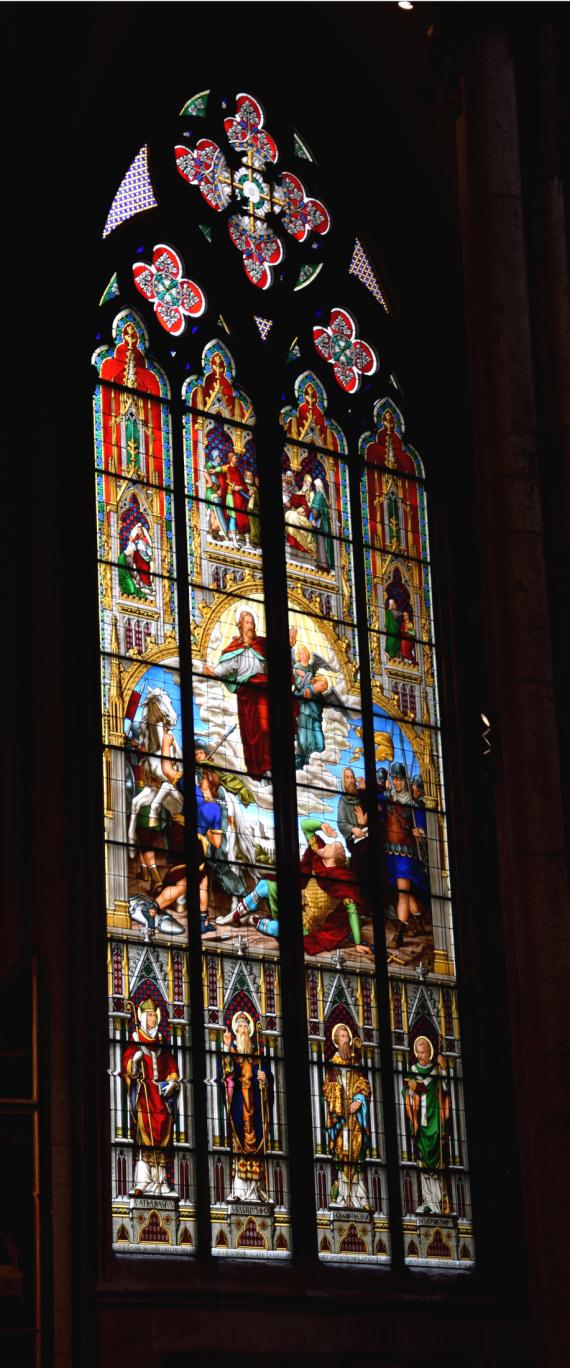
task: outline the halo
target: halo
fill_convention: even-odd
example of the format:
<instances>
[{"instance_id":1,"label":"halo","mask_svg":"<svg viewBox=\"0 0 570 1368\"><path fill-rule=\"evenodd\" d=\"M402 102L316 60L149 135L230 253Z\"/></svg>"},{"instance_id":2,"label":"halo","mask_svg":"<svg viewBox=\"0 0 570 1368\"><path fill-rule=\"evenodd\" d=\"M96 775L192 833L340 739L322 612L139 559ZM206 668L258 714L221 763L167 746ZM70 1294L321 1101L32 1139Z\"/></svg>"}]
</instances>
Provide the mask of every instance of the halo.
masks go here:
<instances>
[{"instance_id":1,"label":"halo","mask_svg":"<svg viewBox=\"0 0 570 1368\"><path fill-rule=\"evenodd\" d=\"M252 1017L247 1011L239 1010L234 1015L232 1019L232 1033L236 1036L236 1029L239 1019L244 1018L247 1020L250 1039L253 1035L254 1029L254 1023Z\"/></svg>"},{"instance_id":2,"label":"halo","mask_svg":"<svg viewBox=\"0 0 570 1368\"><path fill-rule=\"evenodd\" d=\"M430 1051L429 1060L433 1059L434 1053L434 1048L432 1043L428 1037L424 1035L418 1035L414 1042L413 1048L414 1054L417 1059L417 1045L419 1041L424 1041L429 1045Z\"/></svg>"},{"instance_id":3,"label":"halo","mask_svg":"<svg viewBox=\"0 0 570 1368\"><path fill-rule=\"evenodd\" d=\"M339 1021L334 1026L331 1033L331 1037L334 1044L337 1045L337 1041L336 1034L341 1027L345 1029L348 1033L351 1047L353 1043L353 1034L349 1026L343 1021Z\"/></svg>"},{"instance_id":4,"label":"halo","mask_svg":"<svg viewBox=\"0 0 570 1368\"><path fill-rule=\"evenodd\" d=\"M246 602L242 601L238 606L235 612L235 622L239 627L239 620L243 613L249 613L255 621L255 615L252 610L252 608Z\"/></svg>"}]
</instances>

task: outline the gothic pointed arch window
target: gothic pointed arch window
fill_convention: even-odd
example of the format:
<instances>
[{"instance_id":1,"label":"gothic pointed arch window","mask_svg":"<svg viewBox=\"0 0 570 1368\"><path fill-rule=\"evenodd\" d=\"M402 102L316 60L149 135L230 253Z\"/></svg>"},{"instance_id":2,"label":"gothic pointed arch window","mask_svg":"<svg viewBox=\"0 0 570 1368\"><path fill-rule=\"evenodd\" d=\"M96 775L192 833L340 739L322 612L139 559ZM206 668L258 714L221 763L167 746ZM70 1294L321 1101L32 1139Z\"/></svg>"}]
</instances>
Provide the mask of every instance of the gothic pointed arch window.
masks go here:
<instances>
[{"instance_id":1,"label":"gothic pointed arch window","mask_svg":"<svg viewBox=\"0 0 570 1368\"><path fill-rule=\"evenodd\" d=\"M305 141L250 91L224 97L212 89L187 99L170 143L144 146L125 177L104 225L94 403L105 829L104 913L108 935L113 1247L124 1256L181 1254L289 1261L308 1226L321 1261L389 1265L397 1247L412 1265L467 1267L474 1259L468 1175L425 477L393 373L391 324L386 297L361 241L344 228ZM300 1213L298 1194L310 1173L314 1211Z\"/></svg>"}]
</instances>

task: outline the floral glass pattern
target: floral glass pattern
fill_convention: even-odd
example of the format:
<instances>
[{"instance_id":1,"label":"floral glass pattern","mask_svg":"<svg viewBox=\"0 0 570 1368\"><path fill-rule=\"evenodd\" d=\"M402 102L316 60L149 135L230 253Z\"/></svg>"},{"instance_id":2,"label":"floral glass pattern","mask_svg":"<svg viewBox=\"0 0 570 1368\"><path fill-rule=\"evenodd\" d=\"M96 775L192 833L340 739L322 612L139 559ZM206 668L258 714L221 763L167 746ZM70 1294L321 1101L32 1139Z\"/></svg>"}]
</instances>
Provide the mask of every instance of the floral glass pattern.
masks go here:
<instances>
[{"instance_id":1,"label":"floral glass pattern","mask_svg":"<svg viewBox=\"0 0 570 1368\"><path fill-rule=\"evenodd\" d=\"M352 394L358 390L362 375L372 376L378 368L378 358L374 348L357 336L355 320L347 310L340 308L332 308L328 327L317 326L313 327L313 337L315 346L320 356L332 365L337 382L347 393Z\"/></svg>"},{"instance_id":2,"label":"floral glass pattern","mask_svg":"<svg viewBox=\"0 0 570 1368\"><path fill-rule=\"evenodd\" d=\"M133 264L133 277L136 288L148 301L153 303L156 315L162 327L174 337L184 332L187 317L197 318L204 313L206 306L206 295L195 282L184 277L182 262L173 248L163 244L157 244L153 251L152 265L140 261Z\"/></svg>"},{"instance_id":3,"label":"floral glass pattern","mask_svg":"<svg viewBox=\"0 0 570 1368\"><path fill-rule=\"evenodd\" d=\"M245 272L249 280L260 289L268 289L273 282L273 273L284 257L284 243L275 228L265 221L269 215L280 215L284 230L301 244L313 233L323 237L330 229L330 214L321 201L308 196L299 177L285 170L277 180L270 174L279 157L277 144L266 128L263 108L253 96L242 92L237 97L235 115L225 117L224 126L230 147L241 157L241 166L233 171L220 146L209 138L200 138L193 150L179 144L175 149L176 164L180 174L192 185L197 186L212 209L220 213L236 200L240 211L231 215L228 222L229 237L242 255Z\"/></svg>"}]
</instances>

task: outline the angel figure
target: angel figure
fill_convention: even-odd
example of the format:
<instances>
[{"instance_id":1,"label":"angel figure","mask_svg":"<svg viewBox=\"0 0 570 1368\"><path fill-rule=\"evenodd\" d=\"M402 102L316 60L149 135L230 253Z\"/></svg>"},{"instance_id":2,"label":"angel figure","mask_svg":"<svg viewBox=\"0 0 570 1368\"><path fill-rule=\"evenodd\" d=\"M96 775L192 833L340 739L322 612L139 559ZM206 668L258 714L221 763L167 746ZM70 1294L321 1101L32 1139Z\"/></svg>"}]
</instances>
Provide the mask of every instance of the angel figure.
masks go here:
<instances>
[{"instance_id":1,"label":"angel figure","mask_svg":"<svg viewBox=\"0 0 570 1368\"><path fill-rule=\"evenodd\" d=\"M310 762L311 755L325 751L325 740L323 728L323 712L325 706L342 708L342 701L335 689L330 686L327 676L322 673L323 668L332 669L329 663L316 653L311 653L305 644L296 645L297 629L292 627L290 634L292 649L293 696L296 701L296 745L295 764L298 771Z\"/></svg>"}]
</instances>

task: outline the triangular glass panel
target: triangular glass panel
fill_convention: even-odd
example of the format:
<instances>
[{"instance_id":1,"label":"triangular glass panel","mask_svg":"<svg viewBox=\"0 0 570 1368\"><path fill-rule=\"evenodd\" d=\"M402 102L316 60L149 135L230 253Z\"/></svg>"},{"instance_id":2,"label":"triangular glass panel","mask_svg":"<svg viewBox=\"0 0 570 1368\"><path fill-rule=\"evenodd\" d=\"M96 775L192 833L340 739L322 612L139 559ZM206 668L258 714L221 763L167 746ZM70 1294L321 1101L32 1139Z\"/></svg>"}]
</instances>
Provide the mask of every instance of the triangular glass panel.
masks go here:
<instances>
[{"instance_id":1,"label":"triangular glass panel","mask_svg":"<svg viewBox=\"0 0 570 1368\"><path fill-rule=\"evenodd\" d=\"M390 311L386 300L379 284L375 273L360 241L356 238L353 254L349 268L349 273L355 276L362 282L389 315Z\"/></svg>"},{"instance_id":2,"label":"triangular glass panel","mask_svg":"<svg viewBox=\"0 0 570 1368\"><path fill-rule=\"evenodd\" d=\"M212 241L212 231L208 226L203 224L199 224L199 228L210 244Z\"/></svg>"},{"instance_id":3,"label":"triangular glass panel","mask_svg":"<svg viewBox=\"0 0 570 1368\"><path fill-rule=\"evenodd\" d=\"M287 358L287 364L291 362L301 360L301 353L297 338L295 338L291 344Z\"/></svg>"},{"instance_id":4,"label":"triangular glass panel","mask_svg":"<svg viewBox=\"0 0 570 1368\"><path fill-rule=\"evenodd\" d=\"M267 341L268 336L273 324L273 320L254 315L254 320L258 328L261 337L264 342Z\"/></svg>"},{"instance_id":5,"label":"triangular glass panel","mask_svg":"<svg viewBox=\"0 0 570 1368\"><path fill-rule=\"evenodd\" d=\"M103 293L99 302L99 306L101 306L107 302L118 297L120 292L116 273L114 273L107 285Z\"/></svg>"},{"instance_id":6,"label":"triangular glass panel","mask_svg":"<svg viewBox=\"0 0 570 1368\"><path fill-rule=\"evenodd\" d=\"M298 291L307 286L314 280L322 268L322 262L317 265L302 265L297 282L294 287L294 291Z\"/></svg>"},{"instance_id":7,"label":"triangular glass panel","mask_svg":"<svg viewBox=\"0 0 570 1368\"><path fill-rule=\"evenodd\" d=\"M106 237L121 223L138 213L156 207L157 203L150 178L148 167L148 148L145 144L136 156L123 179L111 205L102 236Z\"/></svg>"},{"instance_id":8,"label":"triangular glass panel","mask_svg":"<svg viewBox=\"0 0 570 1368\"><path fill-rule=\"evenodd\" d=\"M205 117L209 91L208 89L190 98L184 105L180 111L180 116Z\"/></svg>"}]
</instances>

